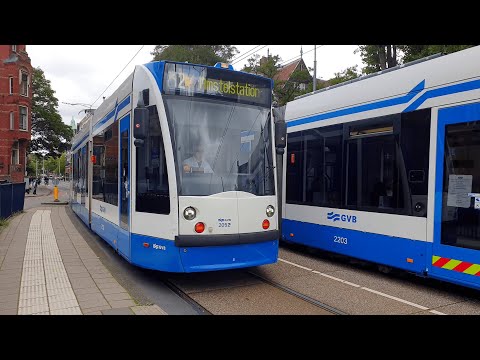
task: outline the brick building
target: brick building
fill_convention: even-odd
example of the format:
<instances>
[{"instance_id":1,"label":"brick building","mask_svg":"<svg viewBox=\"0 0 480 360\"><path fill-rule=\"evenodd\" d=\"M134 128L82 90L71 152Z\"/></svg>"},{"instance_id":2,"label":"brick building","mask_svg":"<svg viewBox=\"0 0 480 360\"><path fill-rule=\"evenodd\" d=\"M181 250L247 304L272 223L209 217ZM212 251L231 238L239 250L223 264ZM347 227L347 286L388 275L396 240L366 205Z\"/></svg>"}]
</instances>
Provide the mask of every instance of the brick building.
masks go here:
<instances>
[{"instance_id":1,"label":"brick building","mask_svg":"<svg viewBox=\"0 0 480 360\"><path fill-rule=\"evenodd\" d=\"M0 45L0 181L5 180L13 182L23 182L26 168L26 150L30 141L31 135L32 71L31 61L26 51L26 45Z\"/></svg>"}]
</instances>

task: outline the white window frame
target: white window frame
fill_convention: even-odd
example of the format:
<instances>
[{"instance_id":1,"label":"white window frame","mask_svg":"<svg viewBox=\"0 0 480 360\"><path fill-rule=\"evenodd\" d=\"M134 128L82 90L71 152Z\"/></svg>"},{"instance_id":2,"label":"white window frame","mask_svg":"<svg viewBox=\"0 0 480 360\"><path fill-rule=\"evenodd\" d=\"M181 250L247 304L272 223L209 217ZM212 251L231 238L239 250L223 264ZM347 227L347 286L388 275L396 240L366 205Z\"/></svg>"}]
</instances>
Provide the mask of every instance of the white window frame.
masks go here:
<instances>
[{"instance_id":1,"label":"white window frame","mask_svg":"<svg viewBox=\"0 0 480 360\"><path fill-rule=\"evenodd\" d=\"M12 52L17 52L17 45L12 45Z\"/></svg>"},{"instance_id":2,"label":"white window frame","mask_svg":"<svg viewBox=\"0 0 480 360\"><path fill-rule=\"evenodd\" d=\"M15 129L14 122L14 112L10 112L10 130L14 130Z\"/></svg>"},{"instance_id":3,"label":"white window frame","mask_svg":"<svg viewBox=\"0 0 480 360\"><path fill-rule=\"evenodd\" d=\"M29 89L29 76L28 72L21 70L20 71L20 77L19 81L20 85L20 95L28 97ZM25 87L26 93L23 93L24 88L23 81L23 75L25 74L27 78L26 81Z\"/></svg>"},{"instance_id":4,"label":"white window frame","mask_svg":"<svg viewBox=\"0 0 480 360\"><path fill-rule=\"evenodd\" d=\"M28 131L28 108L24 106L19 106L19 130L26 131ZM24 124L22 122L22 115L20 110L21 108L25 108L26 111L25 122ZM25 127L23 129L22 126L23 125L25 125Z\"/></svg>"},{"instance_id":5,"label":"white window frame","mask_svg":"<svg viewBox=\"0 0 480 360\"><path fill-rule=\"evenodd\" d=\"M19 165L19 149L18 142L17 142L12 146L12 150L11 157L12 165Z\"/></svg>"},{"instance_id":6,"label":"white window frame","mask_svg":"<svg viewBox=\"0 0 480 360\"><path fill-rule=\"evenodd\" d=\"M13 77L9 77L9 94L13 94L14 92L14 79Z\"/></svg>"}]
</instances>

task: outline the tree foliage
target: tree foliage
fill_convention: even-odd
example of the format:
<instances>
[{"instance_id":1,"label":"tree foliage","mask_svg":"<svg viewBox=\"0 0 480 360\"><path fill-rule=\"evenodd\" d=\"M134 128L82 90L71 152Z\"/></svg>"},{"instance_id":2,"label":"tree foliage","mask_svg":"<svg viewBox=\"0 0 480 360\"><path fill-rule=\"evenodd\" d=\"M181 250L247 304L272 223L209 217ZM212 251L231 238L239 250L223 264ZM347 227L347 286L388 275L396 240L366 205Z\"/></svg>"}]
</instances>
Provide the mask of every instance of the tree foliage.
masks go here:
<instances>
[{"instance_id":1,"label":"tree foliage","mask_svg":"<svg viewBox=\"0 0 480 360\"><path fill-rule=\"evenodd\" d=\"M360 51L361 58L365 66L362 70L363 74L369 74L373 73L393 67L398 65L399 58L398 49L398 45L359 45L358 49L355 50L355 53Z\"/></svg>"},{"instance_id":2,"label":"tree foliage","mask_svg":"<svg viewBox=\"0 0 480 360\"><path fill-rule=\"evenodd\" d=\"M363 64L365 65L362 70L362 74L368 74L387 69L402 63L407 63L416 60L439 53L447 54L466 49L475 45L360 45L354 52L360 52Z\"/></svg>"},{"instance_id":3,"label":"tree foliage","mask_svg":"<svg viewBox=\"0 0 480 360\"><path fill-rule=\"evenodd\" d=\"M218 62L230 62L235 55L239 52L235 46L231 45L156 45L151 54L153 57L153 61L168 60L173 61L194 63L195 64L200 64L213 66Z\"/></svg>"},{"instance_id":4,"label":"tree foliage","mask_svg":"<svg viewBox=\"0 0 480 360\"><path fill-rule=\"evenodd\" d=\"M333 78L328 80L328 84L329 86L338 84L347 81L357 78L361 75L358 71L358 65L354 65L356 66L349 67L341 72L337 72Z\"/></svg>"},{"instance_id":5,"label":"tree foliage","mask_svg":"<svg viewBox=\"0 0 480 360\"><path fill-rule=\"evenodd\" d=\"M60 174L63 175L65 174L66 158L66 154L65 152L60 155L61 156L56 158L52 156L45 157L45 159L41 156L37 154L30 154L27 159L27 172L28 176L35 176L38 170L39 177L42 173L43 165L46 174L54 173L54 174L58 175L59 167L59 161L60 163Z\"/></svg>"},{"instance_id":6,"label":"tree foliage","mask_svg":"<svg viewBox=\"0 0 480 360\"><path fill-rule=\"evenodd\" d=\"M244 66L243 71L264 76L272 79L277 73L280 68L281 59L279 55L269 56L260 58L259 54L255 54L255 55L248 59L248 65Z\"/></svg>"},{"instance_id":7,"label":"tree foliage","mask_svg":"<svg viewBox=\"0 0 480 360\"><path fill-rule=\"evenodd\" d=\"M32 84L33 89L32 106L32 130L31 128L32 137L29 148L29 152L43 152L48 153L55 158L61 153L70 148L70 142L73 135L73 131L70 126L64 123L60 115L57 110L58 104L58 99L54 96L55 92L51 87L50 80L46 79L43 71L39 67L33 69Z\"/></svg>"},{"instance_id":8,"label":"tree foliage","mask_svg":"<svg viewBox=\"0 0 480 360\"><path fill-rule=\"evenodd\" d=\"M275 80L275 76L281 68L280 63L281 63L281 59L279 55L274 55L260 58L260 55L255 55L248 59L248 65L244 66L243 71L260 75L273 79L274 79L274 87L273 91L274 95L274 101L280 106L281 106L292 100L297 96L301 95L307 92L307 90L301 90L301 84L307 85L312 82L312 78L308 70L295 70L287 81Z\"/></svg>"},{"instance_id":9,"label":"tree foliage","mask_svg":"<svg viewBox=\"0 0 480 360\"><path fill-rule=\"evenodd\" d=\"M448 54L468 48L475 45L400 45L403 55L403 63L407 63L416 60L439 53Z\"/></svg>"}]
</instances>

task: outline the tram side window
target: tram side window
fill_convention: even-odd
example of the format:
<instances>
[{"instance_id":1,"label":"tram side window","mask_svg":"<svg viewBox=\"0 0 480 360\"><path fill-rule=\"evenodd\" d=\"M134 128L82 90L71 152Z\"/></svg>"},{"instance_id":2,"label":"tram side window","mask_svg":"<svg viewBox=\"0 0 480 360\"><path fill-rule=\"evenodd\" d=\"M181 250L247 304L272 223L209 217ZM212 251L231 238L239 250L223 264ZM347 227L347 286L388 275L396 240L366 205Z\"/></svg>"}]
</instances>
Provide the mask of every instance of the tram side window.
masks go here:
<instances>
[{"instance_id":1,"label":"tram side window","mask_svg":"<svg viewBox=\"0 0 480 360\"><path fill-rule=\"evenodd\" d=\"M75 194L75 197L79 190L78 189L79 170L78 161L78 150L73 156L73 182L74 196Z\"/></svg>"},{"instance_id":2,"label":"tram side window","mask_svg":"<svg viewBox=\"0 0 480 360\"><path fill-rule=\"evenodd\" d=\"M105 180L103 189L104 193L105 202L114 205L118 205L118 121L116 121L105 130L104 137L105 151L104 160Z\"/></svg>"},{"instance_id":3,"label":"tram side window","mask_svg":"<svg viewBox=\"0 0 480 360\"><path fill-rule=\"evenodd\" d=\"M347 170L346 174L347 190L347 206L349 209L405 214L405 203L404 198L406 181L404 167L399 144L399 131L394 132L394 124L400 115L384 116L378 120L363 122L359 125L352 123L347 126L346 144L347 148Z\"/></svg>"},{"instance_id":4,"label":"tram side window","mask_svg":"<svg viewBox=\"0 0 480 360\"><path fill-rule=\"evenodd\" d=\"M287 159L286 199L287 203L332 207L341 207L342 143L343 125L334 125L292 133L288 134Z\"/></svg>"},{"instance_id":5,"label":"tram side window","mask_svg":"<svg viewBox=\"0 0 480 360\"><path fill-rule=\"evenodd\" d=\"M143 145L136 147L136 212L143 212L161 214L170 214L170 204L168 178L166 161L163 141L159 118L156 105L152 105L148 107L150 113L147 135Z\"/></svg>"},{"instance_id":6,"label":"tram side window","mask_svg":"<svg viewBox=\"0 0 480 360\"><path fill-rule=\"evenodd\" d=\"M84 178L84 193L88 195L88 144L86 144L82 150L83 156L83 160Z\"/></svg>"},{"instance_id":7,"label":"tram side window","mask_svg":"<svg viewBox=\"0 0 480 360\"><path fill-rule=\"evenodd\" d=\"M342 161L342 133L343 129L342 125L336 125L316 129L312 129L304 131L304 144L307 154L305 168L305 197L304 202L309 205L332 207L341 207L341 183Z\"/></svg>"},{"instance_id":8,"label":"tram side window","mask_svg":"<svg viewBox=\"0 0 480 360\"><path fill-rule=\"evenodd\" d=\"M287 161L286 184L286 202L288 203L299 204L304 202L304 193L303 189L304 173L304 162L303 131L293 133L289 133L287 136Z\"/></svg>"},{"instance_id":9,"label":"tram side window","mask_svg":"<svg viewBox=\"0 0 480 360\"><path fill-rule=\"evenodd\" d=\"M118 205L118 122L115 122L93 138L93 154L95 160L93 166L92 198L101 201L114 205Z\"/></svg>"},{"instance_id":10,"label":"tram side window","mask_svg":"<svg viewBox=\"0 0 480 360\"><path fill-rule=\"evenodd\" d=\"M105 179L105 155L104 134L102 131L101 133L93 137L93 154L94 158L93 165L92 197L94 199L101 201L105 201L104 187Z\"/></svg>"}]
</instances>

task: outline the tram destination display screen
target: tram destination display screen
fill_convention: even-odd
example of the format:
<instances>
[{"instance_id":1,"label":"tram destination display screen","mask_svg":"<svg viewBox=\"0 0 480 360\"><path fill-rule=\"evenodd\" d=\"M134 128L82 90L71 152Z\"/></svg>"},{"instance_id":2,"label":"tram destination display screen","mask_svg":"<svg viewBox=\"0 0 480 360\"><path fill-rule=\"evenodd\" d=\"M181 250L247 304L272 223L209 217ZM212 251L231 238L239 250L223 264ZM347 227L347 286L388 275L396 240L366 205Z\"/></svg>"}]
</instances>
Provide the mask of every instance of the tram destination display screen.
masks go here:
<instances>
[{"instance_id":1,"label":"tram destination display screen","mask_svg":"<svg viewBox=\"0 0 480 360\"><path fill-rule=\"evenodd\" d=\"M196 96L205 96L219 98L224 100L270 107L271 103L271 81L269 79L234 71L196 65L171 63L166 63L165 66L163 84L163 93L171 95Z\"/></svg>"}]
</instances>

